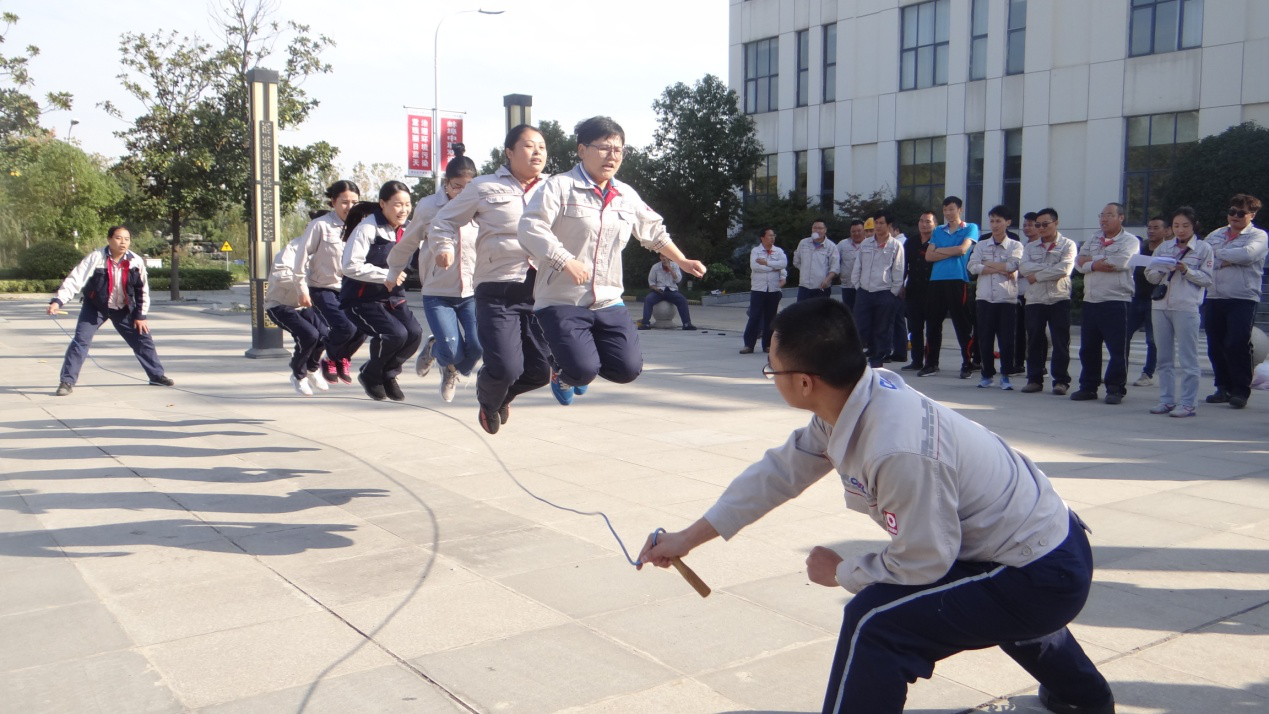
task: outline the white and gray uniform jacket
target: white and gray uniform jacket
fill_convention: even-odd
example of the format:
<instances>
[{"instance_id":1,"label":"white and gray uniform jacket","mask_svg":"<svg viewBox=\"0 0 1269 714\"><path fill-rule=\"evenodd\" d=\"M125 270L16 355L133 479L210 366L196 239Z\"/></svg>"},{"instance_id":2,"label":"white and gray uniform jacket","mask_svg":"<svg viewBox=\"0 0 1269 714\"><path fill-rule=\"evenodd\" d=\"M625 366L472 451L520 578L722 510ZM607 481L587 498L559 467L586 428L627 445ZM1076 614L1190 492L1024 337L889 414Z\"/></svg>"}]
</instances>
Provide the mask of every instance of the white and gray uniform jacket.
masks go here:
<instances>
[{"instance_id":1,"label":"white and gray uniform jacket","mask_svg":"<svg viewBox=\"0 0 1269 714\"><path fill-rule=\"evenodd\" d=\"M1152 256L1178 259L1186 264L1187 272L1157 270L1150 267L1145 268L1145 279L1152 284L1166 283L1168 287L1165 297L1160 300L1152 300L1152 309L1180 311L1195 313L1199 312L1207 290L1213 283L1214 259L1211 244L1192 236L1186 246L1180 246L1175 238L1167 240L1155 249Z\"/></svg>"},{"instance_id":2,"label":"white and gray uniform jacket","mask_svg":"<svg viewBox=\"0 0 1269 714\"><path fill-rule=\"evenodd\" d=\"M775 292L781 290L780 281L785 277L788 261L787 256L782 249L774 245L769 251L760 244L752 248L749 261L751 272L751 291L760 292ZM758 259L763 259L766 264L758 263Z\"/></svg>"},{"instance_id":3,"label":"white and gray uniform jacket","mask_svg":"<svg viewBox=\"0 0 1269 714\"><path fill-rule=\"evenodd\" d=\"M339 290L342 284L341 260L345 245L341 238L345 223L333 211L310 221L302 236L305 240L301 259L297 257L296 274L301 289L307 296L309 287Z\"/></svg>"},{"instance_id":4,"label":"white and gray uniform jacket","mask_svg":"<svg viewBox=\"0 0 1269 714\"><path fill-rule=\"evenodd\" d=\"M1071 280L1070 275L1074 265L1077 249L1076 244L1059 233L1053 243L1047 244L1040 240L1032 241L1024 246L1022 262L1019 271L1022 277L1032 276L1036 277L1036 283L1025 283L1025 298L1028 304L1053 304L1071 298Z\"/></svg>"},{"instance_id":5,"label":"white and gray uniform jacket","mask_svg":"<svg viewBox=\"0 0 1269 714\"><path fill-rule=\"evenodd\" d=\"M675 263L670 263L668 273L663 267L661 261L659 261L652 266L649 272L648 281L649 287L662 290L677 291L678 285L683 278L681 269Z\"/></svg>"},{"instance_id":6,"label":"white and gray uniform jacket","mask_svg":"<svg viewBox=\"0 0 1269 714\"><path fill-rule=\"evenodd\" d=\"M1084 302L1093 303L1122 301L1130 302L1134 294L1135 287L1132 270L1128 268L1129 259L1140 252L1141 239L1121 229L1117 235L1109 239L1100 230L1081 246L1077 256L1087 256L1092 259L1075 268L1084 275ZM1116 269L1112 272L1095 271L1092 266L1100 260Z\"/></svg>"},{"instance_id":7,"label":"white and gray uniform jacket","mask_svg":"<svg viewBox=\"0 0 1269 714\"><path fill-rule=\"evenodd\" d=\"M1017 301L1019 292L1018 271L1022 260L1023 245L1018 241L1006 236L999 244L991 234L975 243L968 265L969 272L978 276L976 288L976 300L992 303L1011 304ZM1007 270L1012 271L1008 274L983 274L984 262L1004 263Z\"/></svg>"},{"instance_id":8,"label":"white and gray uniform jacket","mask_svg":"<svg viewBox=\"0 0 1269 714\"><path fill-rule=\"evenodd\" d=\"M839 255L839 261L840 267L838 272L842 287L846 289L854 289L859 287L857 283L853 282L853 269L864 240L857 244L848 239L843 241L836 245Z\"/></svg>"},{"instance_id":9,"label":"white and gray uniform jacket","mask_svg":"<svg viewBox=\"0 0 1269 714\"><path fill-rule=\"evenodd\" d=\"M862 242L852 270L850 281L860 290L867 292L875 292L888 291L897 296L902 288L904 279L905 255L903 245L893 238L888 239L884 246L879 245L875 238L867 238Z\"/></svg>"},{"instance_id":10,"label":"white and gray uniform jacket","mask_svg":"<svg viewBox=\"0 0 1269 714\"><path fill-rule=\"evenodd\" d=\"M476 264L472 279L475 286L488 282L524 282L532 265L529 254L521 244L518 236L519 223L526 205L540 189L547 177L541 175L524 189L505 164L492 173L474 178L457 197L444 205L436 215L428 232L428 242L435 241L434 253L453 253L462 227L474 221L478 228L476 240Z\"/></svg>"},{"instance_id":11,"label":"white and gray uniform jacket","mask_svg":"<svg viewBox=\"0 0 1269 714\"><path fill-rule=\"evenodd\" d=\"M1213 249L1214 265L1213 284L1208 293L1209 298L1218 299L1261 300L1262 280L1269 242L1266 232L1251 224L1238 235L1230 237L1228 226L1212 232L1205 240Z\"/></svg>"},{"instance_id":12,"label":"white and gray uniform jacket","mask_svg":"<svg viewBox=\"0 0 1269 714\"><path fill-rule=\"evenodd\" d=\"M301 297L307 295L307 291L297 269L298 265L307 257L305 252L307 236L302 235L287 243L275 256L266 287L265 309L280 306L298 308L301 303Z\"/></svg>"},{"instance_id":13,"label":"white and gray uniform jacket","mask_svg":"<svg viewBox=\"0 0 1269 714\"><path fill-rule=\"evenodd\" d=\"M1020 568L1042 557L1062 543L1069 530L1068 508L1036 464L1007 445L999 436L905 385L895 373L867 368L833 426L814 416L809 425L794 431L784 446L773 448L732 482L704 517L726 540L835 469L842 480L848 508L867 514L890 535L890 542L878 552L845 559L837 568L837 582L853 593L875 583L926 585L944 576L955 561L992 562Z\"/></svg>"},{"instance_id":14,"label":"white and gray uniform jacket","mask_svg":"<svg viewBox=\"0 0 1269 714\"><path fill-rule=\"evenodd\" d=\"M535 310L562 305L600 309L621 303L623 290L622 250L632 236L646 249L657 253L674 244L664 227L662 217L646 205L632 187L615 179L609 181L607 199L579 163L569 172L550 177L529 202L519 223L519 242L536 260L540 273L534 286ZM580 286L562 271L564 264L572 258L582 262L591 278Z\"/></svg>"},{"instance_id":15,"label":"white and gray uniform jacket","mask_svg":"<svg viewBox=\"0 0 1269 714\"><path fill-rule=\"evenodd\" d=\"M460 240L453 245L457 254L448 268L441 268L436 265L437 241L427 240L434 219L442 207L450 201L447 194L442 190L420 200L416 206L411 220L402 238L391 250L388 257L388 279L394 281L408 265L415 252L419 251L418 268L422 295L460 298L472 296L474 292L473 276L476 264L475 243L478 231L474 221L459 229Z\"/></svg>"},{"instance_id":16,"label":"white and gray uniform jacket","mask_svg":"<svg viewBox=\"0 0 1269 714\"><path fill-rule=\"evenodd\" d=\"M819 244L809 237L801 240L794 254L793 265L800 270L799 286L811 289L821 289L821 284L830 274L836 275L839 268L840 259L836 246L832 241L826 238Z\"/></svg>"},{"instance_id":17,"label":"white and gray uniform jacket","mask_svg":"<svg viewBox=\"0 0 1269 714\"><path fill-rule=\"evenodd\" d=\"M92 280L96 270L100 269L106 272L106 279L110 281L109 297L106 306L111 309L118 309L127 306L130 297L123 287L123 274L135 272L141 283L141 302L139 314L133 309L135 317L143 320L148 314L151 303L147 271L144 258L127 249L119 261L113 263L114 270L110 270L109 247L104 247L93 251L86 255L68 275L60 285L53 299L63 307ZM121 266L126 262L129 267L128 271L124 271ZM93 302L92 298L86 294L85 302Z\"/></svg>"}]
</instances>

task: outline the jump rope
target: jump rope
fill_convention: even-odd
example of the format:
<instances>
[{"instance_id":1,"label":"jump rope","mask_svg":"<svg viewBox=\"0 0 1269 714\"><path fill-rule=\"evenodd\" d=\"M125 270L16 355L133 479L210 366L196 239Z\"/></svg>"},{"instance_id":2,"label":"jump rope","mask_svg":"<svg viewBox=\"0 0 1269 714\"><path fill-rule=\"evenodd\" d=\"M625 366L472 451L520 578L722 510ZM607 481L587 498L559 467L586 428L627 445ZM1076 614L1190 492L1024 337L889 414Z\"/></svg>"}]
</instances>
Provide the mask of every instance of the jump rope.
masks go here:
<instances>
[{"instance_id":1,"label":"jump rope","mask_svg":"<svg viewBox=\"0 0 1269 714\"><path fill-rule=\"evenodd\" d=\"M643 563L632 558L623 540L617 532L607 514L602 511L585 511L556 503L533 492L516 477L487 440L480 440L506 476L528 496L555 509L587 517L601 517L621 550L623 555L631 566L638 567ZM707 597L711 592L709 586L688 566L677 556L671 558L671 563L677 571L702 598ZM168 389L208 399L251 401L288 399L292 397L277 395L249 396L237 396L218 394L208 394L172 385ZM406 402L392 402L398 405L427 411L460 424L474 435L479 436L470 425L454 416L428 406ZM134 381L144 381L135 376L105 367L90 354L86 356L98 369ZM65 310L49 316L65 336L73 340L73 336L57 318L57 314L68 314ZM323 400L364 401L355 397L332 396L323 396ZM650 536L654 547L660 535L666 532L664 528L658 528ZM293 436L300 436L283 430L270 429Z\"/></svg>"}]
</instances>

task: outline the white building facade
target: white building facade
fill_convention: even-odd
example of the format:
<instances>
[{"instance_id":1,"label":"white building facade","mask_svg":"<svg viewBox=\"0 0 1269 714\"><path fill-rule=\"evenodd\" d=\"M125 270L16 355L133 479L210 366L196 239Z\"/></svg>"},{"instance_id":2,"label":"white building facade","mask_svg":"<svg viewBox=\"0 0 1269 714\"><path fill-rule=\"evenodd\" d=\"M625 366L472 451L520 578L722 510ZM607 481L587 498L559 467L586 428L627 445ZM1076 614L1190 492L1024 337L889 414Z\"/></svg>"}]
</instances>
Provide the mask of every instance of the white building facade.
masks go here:
<instances>
[{"instance_id":1,"label":"white building facade","mask_svg":"<svg viewBox=\"0 0 1269 714\"><path fill-rule=\"evenodd\" d=\"M850 193L870 194L878 189L911 196L937 211L945 194L963 197L969 219L981 223L990 208L1001 202L1023 212L1056 207L1064 234L1080 240L1097 228L1097 213L1111 200L1127 204L1129 226L1142 226L1150 216L1170 211L1155 194L1178 152L1199 139L1248 120L1269 126L1269 0L730 0L729 83L754 121L768 161L748 190L756 195L802 191L808 196L840 200Z\"/></svg>"}]
</instances>

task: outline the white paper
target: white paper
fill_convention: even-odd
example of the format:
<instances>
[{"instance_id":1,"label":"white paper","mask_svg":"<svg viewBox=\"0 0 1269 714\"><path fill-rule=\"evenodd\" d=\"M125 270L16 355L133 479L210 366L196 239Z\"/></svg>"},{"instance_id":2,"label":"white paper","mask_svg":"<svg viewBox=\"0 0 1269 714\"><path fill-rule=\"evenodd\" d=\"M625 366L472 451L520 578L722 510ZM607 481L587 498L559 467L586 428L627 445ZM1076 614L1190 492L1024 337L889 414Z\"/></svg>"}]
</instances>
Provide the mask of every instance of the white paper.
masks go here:
<instances>
[{"instance_id":1,"label":"white paper","mask_svg":"<svg viewBox=\"0 0 1269 714\"><path fill-rule=\"evenodd\" d=\"M1175 266L1178 261L1169 257L1137 254L1130 257L1128 268L1148 267L1160 270L1167 270Z\"/></svg>"}]
</instances>

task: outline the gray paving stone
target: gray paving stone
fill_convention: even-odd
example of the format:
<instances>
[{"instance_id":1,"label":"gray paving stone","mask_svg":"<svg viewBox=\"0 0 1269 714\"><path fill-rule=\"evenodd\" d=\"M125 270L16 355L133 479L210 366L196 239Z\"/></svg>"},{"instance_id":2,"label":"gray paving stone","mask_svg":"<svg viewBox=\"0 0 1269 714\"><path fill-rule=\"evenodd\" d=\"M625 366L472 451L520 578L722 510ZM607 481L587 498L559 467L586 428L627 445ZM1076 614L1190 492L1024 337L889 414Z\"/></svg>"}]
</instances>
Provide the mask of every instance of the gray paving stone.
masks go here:
<instances>
[{"instance_id":1,"label":"gray paving stone","mask_svg":"<svg viewBox=\"0 0 1269 714\"><path fill-rule=\"evenodd\" d=\"M15 713L134 714L177 714L186 711L145 657L134 651L122 650L57 663L0 672L0 691L4 692L4 709Z\"/></svg>"},{"instance_id":2,"label":"gray paving stone","mask_svg":"<svg viewBox=\"0 0 1269 714\"><path fill-rule=\"evenodd\" d=\"M68 661L129 648L132 643L107 608L98 602L93 601L0 616L0 638L5 644L0 650L0 672ZM63 636L50 636L56 632Z\"/></svg>"},{"instance_id":3,"label":"gray paving stone","mask_svg":"<svg viewBox=\"0 0 1269 714\"><path fill-rule=\"evenodd\" d=\"M197 714L274 714L278 712L303 712L307 714L347 714L351 712L374 712L378 714L415 714L422 712L439 714L468 711L446 693L400 664L392 665L323 679L312 683L199 709Z\"/></svg>"}]
</instances>

